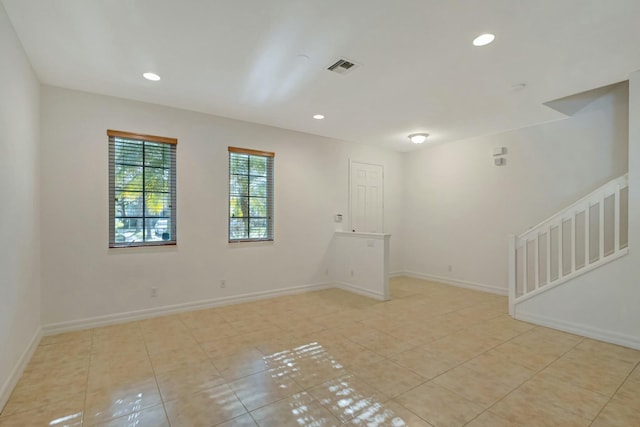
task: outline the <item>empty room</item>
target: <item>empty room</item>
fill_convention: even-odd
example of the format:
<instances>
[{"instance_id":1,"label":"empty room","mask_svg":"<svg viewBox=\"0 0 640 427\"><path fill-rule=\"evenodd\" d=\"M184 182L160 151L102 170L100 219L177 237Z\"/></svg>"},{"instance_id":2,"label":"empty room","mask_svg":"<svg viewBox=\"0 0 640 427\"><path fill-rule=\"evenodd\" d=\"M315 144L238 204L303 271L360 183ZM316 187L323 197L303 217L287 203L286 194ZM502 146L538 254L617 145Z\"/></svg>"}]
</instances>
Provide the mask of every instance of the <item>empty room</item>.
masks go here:
<instances>
[{"instance_id":1,"label":"empty room","mask_svg":"<svg viewBox=\"0 0 640 427\"><path fill-rule=\"evenodd\" d=\"M640 150L640 3L636 0L587 1L289 0L0 0L0 419L0 426L442 427L449 426L640 426Z\"/></svg>"}]
</instances>

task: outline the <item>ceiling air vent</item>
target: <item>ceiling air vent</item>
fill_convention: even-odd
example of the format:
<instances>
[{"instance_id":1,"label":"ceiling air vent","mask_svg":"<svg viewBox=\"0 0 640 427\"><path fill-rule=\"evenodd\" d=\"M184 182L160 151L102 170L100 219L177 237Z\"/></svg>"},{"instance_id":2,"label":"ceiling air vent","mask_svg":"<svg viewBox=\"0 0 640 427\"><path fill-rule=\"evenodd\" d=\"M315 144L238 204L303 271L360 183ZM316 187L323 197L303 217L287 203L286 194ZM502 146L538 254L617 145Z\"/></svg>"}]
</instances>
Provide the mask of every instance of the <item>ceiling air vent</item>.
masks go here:
<instances>
[{"instance_id":1,"label":"ceiling air vent","mask_svg":"<svg viewBox=\"0 0 640 427\"><path fill-rule=\"evenodd\" d=\"M339 74L346 74L350 72L359 67L359 65L355 63L345 59L340 59L326 69L335 72Z\"/></svg>"}]
</instances>

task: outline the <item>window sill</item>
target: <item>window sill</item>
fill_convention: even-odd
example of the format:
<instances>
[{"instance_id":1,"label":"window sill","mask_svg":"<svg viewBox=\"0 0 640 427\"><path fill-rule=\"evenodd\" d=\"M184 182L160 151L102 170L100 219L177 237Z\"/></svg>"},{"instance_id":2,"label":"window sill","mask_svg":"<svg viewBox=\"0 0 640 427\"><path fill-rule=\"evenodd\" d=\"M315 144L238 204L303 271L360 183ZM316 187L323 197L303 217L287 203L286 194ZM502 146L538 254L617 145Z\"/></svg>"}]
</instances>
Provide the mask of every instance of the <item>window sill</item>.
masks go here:
<instances>
[{"instance_id":1,"label":"window sill","mask_svg":"<svg viewBox=\"0 0 640 427\"><path fill-rule=\"evenodd\" d=\"M157 243L135 244L120 244L110 245L108 249L113 249L134 248L149 248L168 247L166 246L172 247L176 247L178 242L159 242Z\"/></svg>"},{"instance_id":2,"label":"window sill","mask_svg":"<svg viewBox=\"0 0 640 427\"><path fill-rule=\"evenodd\" d=\"M274 242L273 238L268 240L240 240L228 241L228 245L230 248L247 247L254 247L273 246Z\"/></svg>"}]
</instances>

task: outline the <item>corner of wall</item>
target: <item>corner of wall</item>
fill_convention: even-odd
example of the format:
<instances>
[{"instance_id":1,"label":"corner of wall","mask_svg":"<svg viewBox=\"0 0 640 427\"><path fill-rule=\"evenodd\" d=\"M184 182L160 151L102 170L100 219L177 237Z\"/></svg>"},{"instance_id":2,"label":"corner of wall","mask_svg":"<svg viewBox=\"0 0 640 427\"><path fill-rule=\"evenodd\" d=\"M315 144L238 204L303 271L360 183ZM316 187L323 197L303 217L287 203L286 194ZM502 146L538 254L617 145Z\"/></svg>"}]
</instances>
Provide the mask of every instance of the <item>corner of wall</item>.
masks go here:
<instances>
[{"instance_id":1,"label":"corner of wall","mask_svg":"<svg viewBox=\"0 0 640 427\"><path fill-rule=\"evenodd\" d=\"M39 327L31 339L27 347L23 352L14 366L9 375L3 384L0 384L0 413L1 413L8 401L13 390L17 384L35 351L37 348L42 337L42 328Z\"/></svg>"}]
</instances>

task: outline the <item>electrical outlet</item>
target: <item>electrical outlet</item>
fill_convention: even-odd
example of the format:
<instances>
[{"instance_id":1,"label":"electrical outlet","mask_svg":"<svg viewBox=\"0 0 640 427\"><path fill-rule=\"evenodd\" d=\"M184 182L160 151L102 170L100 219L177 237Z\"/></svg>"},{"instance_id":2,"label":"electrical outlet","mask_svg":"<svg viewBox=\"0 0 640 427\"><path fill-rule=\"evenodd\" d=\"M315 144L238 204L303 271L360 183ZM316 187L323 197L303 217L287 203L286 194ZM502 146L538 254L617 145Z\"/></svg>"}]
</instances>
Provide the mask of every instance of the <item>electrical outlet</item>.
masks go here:
<instances>
[{"instance_id":1,"label":"electrical outlet","mask_svg":"<svg viewBox=\"0 0 640 427\"><path fill-rule=\"evenodd\" d=\"M220 288L226 288L226 282L225 280L221 280L220 283Z\"/></svg>"},{"instance_id":2,"label":"electrical outlet","mask_svg":"<svg viewBox=\"0 0 640 427\"><path fill-rule=\"evenodd\" d=\"M156 287L152 287L150 291L150 296L153 298L157 297L157 289Z\"/></svg>"},{"instance_id":3,"label":"electrical outlet","mask_svg":"<svg viewBox=\"0 0 640 427\"><path fill-rule=\"evenodd\" d=\"M328 276L329 274L329 268L326 268L325 271L325 276Z\"/></svg>"},{"instance_id":4,"label":"electrical outlet","mask_svg":"<svg viewBox=\"0 0 640 427\"><path fill-rule=\"evenodd\" d=\"M453 271L453 267L452 265L448 265L448 272L452 272Z\"/></svg>"},{"instance_id":5,"label":"electrical outlet","mask_svg":"<svg viewBox=\"0 0 640 427\"><path fill-rule=\"evenodd\" d=\"M354 277L354 270L351 270L350 272L350 276L353 277Z\"/></svg>"}]
</instances>

